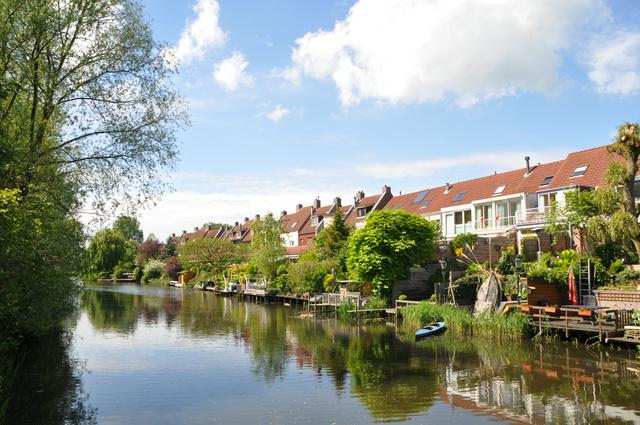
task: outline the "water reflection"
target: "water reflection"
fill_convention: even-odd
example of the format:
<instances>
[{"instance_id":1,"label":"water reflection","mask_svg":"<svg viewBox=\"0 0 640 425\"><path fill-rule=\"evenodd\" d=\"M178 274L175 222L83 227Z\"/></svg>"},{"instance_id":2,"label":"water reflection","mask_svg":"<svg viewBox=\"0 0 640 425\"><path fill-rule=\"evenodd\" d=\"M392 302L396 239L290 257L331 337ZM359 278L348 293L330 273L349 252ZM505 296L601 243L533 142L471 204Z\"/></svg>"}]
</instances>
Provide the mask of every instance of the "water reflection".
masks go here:
<instances>
[{"instance_id":1,"label":"water reflection","mask_svg":"<svg viewBox=\"0 0 640 425\"><path fill-rule=\"evenodd\" d=\"M210 423L212 417L220 422L269 422L273 416L283 423L359 423L401 421L422 423L434 421L479 423L502 422L587 424L592 423L640 423L640 362L631 351L590 351L564 344L498 344L486 340L443 337L415 344L387 324L359 326L338 322L298 319L296 310L276 305L249 304L198 292L127 286L87 289L81 296L82 315L76 333L80 354L85 356L95 375L85 380L93 389L90 401L97 406L98 416L107 415L113 423L162 422ZM90 419L95 416L82 395L77 376L67 371L66 386L75 394L62 403ZM54 381L60 370L48 376L46 355L40 360L44 383ZM112 382L119 382L109 398L104 395ZM46 415L50 407L43 403L36 415ZM114 351L106 354L100 345L107 340L104 346ZM58 352L58 362L66 362L62 352ZM131 400L131 408L124 407L124 398ZM120 363L108 363L116 356ZM54 410L53 417L63 417Z\"/></svg>"},{"instance_id":2,"label":"water reflection","mask_svg":"<svg viewBox=\"0 0 640 425\"><path fill-rule=\"evenodd\" d=\"M27 343L11 390L11 394L3 422L0 416L0 423L15 424L96 424L96 409L92 407L81 381L82 366L70 356L70 347L71 335L66 332L61 333L52 333Z\"/></svg>"}]
</instances>

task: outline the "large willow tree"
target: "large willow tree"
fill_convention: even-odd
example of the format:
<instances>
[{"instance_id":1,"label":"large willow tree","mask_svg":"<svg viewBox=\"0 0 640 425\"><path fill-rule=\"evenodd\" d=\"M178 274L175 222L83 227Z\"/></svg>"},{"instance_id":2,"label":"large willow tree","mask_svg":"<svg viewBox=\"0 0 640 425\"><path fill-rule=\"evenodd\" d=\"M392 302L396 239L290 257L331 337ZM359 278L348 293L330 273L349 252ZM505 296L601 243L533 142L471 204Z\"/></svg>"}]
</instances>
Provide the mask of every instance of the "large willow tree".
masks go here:
<instances>
[{"instance_id":1,"label":"large willow tree","mask_svg":"<svg viewBox=\"0 0 640 425\"><path fill-rule=\"evenodd\" d=\"M73 293L70 277L78 263L83 232L77 218L80 208L90 208L98 213L155 199L165 189L160 174L174 165L177 153L175 135L187 122L185 110L169 82L173 71L163 60L164 47L154 40L139 3L132 0L3 0L0 4L0 319L4 332L16 335L42 331L59 322L72 305Z\"/></svg>"}]
</instances>

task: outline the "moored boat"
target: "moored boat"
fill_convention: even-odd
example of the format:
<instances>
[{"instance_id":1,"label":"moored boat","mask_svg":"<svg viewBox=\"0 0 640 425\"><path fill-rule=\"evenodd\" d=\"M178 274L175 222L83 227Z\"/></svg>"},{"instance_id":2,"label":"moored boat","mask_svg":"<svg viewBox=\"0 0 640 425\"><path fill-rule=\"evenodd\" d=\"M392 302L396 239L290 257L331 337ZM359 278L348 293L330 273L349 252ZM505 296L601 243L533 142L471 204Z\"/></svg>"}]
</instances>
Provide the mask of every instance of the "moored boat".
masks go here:
<instances>
[{"instance_id":1,"label":"moored boat","mask_svg":"<svg viewBox=\"0 0 640 425\"><path fill-rule=\"evenodd\" d=\"M180 288L181 288L185 285L184 284L179 282L180 281L170 281L169 285L173 287Z\"/></svg>"},{"instance_id":2,"label":"moored boat","mask_svg":"<svg viewBox=\"0 0 640 425\"><path fill-rule=\"evenodd\" d=\"M416 340L418 340L432 336L438 335L446 330L446 326L444 322L436 322L424 327L419 329L415 332L415 336Z\"/></svg>"}]
</instances>

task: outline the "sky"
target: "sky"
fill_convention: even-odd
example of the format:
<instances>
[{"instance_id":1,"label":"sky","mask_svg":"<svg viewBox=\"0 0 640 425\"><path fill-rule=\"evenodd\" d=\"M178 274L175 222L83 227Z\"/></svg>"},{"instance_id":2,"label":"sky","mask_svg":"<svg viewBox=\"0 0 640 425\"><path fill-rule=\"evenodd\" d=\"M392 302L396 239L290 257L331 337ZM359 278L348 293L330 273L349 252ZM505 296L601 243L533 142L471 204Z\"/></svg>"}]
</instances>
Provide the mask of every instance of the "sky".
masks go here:
<instances>
[{"instance_id":1,"label":"sky","mask_svg":"<svg viewBox=\"0 0 640 425\"><path fill-rule=\"evenodd\" d=\"M364 190L367 195L378 193L386 183L396 195L524 166L525 154L535 163L562 159L568 152L609 144L618 125L626 121L640 121L640 10L637 0L457 0L324 0L320 1L222 0L143 0L154 37L167 45L166 58L179 71L172 82L186 101L191 114L191 128L178 134L180 158L176 168L165 176L173 188L160 201L139 212L142 230L161 239L207 222L231 223L266 212L294 211L296 203L308 205L319 196L324 206L336 196L350 204L356 191Z\"/></svg>"}]
</instances>

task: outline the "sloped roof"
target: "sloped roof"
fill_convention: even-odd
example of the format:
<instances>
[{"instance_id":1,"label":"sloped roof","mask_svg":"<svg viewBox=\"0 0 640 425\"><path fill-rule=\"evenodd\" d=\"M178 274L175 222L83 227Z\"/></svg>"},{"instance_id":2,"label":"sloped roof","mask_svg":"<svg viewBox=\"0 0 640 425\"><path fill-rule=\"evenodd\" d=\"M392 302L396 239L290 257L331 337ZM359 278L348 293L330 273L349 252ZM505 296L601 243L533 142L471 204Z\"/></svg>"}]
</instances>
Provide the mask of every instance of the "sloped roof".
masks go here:
<instances>
[{"instance_id":1,"label":"sloped roof","mask_svg":"<svg viewBox=\"0 0 640 425\"><path fill-rule=\"evenodd\" d=\"M287 233L298 231L299 232L304 226L311 216L312 210L312 206L307 206L301 208L297 211L293 213L282 216L281 220L283 224L284 232Z\"/></svg>"}]
</instances>

